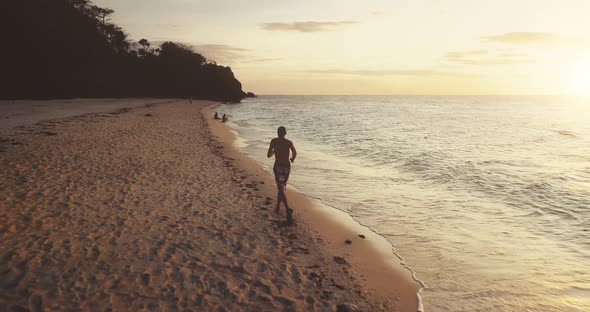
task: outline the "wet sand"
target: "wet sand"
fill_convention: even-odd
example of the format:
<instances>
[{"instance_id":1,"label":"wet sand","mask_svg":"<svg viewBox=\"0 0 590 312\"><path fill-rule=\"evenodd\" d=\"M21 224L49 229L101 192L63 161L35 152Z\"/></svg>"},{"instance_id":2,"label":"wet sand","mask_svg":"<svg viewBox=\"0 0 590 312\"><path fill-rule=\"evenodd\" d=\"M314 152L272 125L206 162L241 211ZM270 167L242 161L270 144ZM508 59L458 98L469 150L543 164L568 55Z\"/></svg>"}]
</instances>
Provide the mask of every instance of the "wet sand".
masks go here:
<instances>
[{"instance_id":1,"label":"wet sand","mask_svg":"<svg viewBox=\"0 0 590 312\"><path fill-rule=\"evenodd\" d=\"M370 236L363 240L354 229L344 235L352 240L352 244L339 243L340 237L319 231L305 205L292 195L297 221L295 226L284 226L283 215L274 215L274 194L272 178L259 167L252 166L232 148L214 138L201 111L211 102L145 100L114 101L96 110L84 111L83 101L72 101L67 114L56 114L51 102L21 102L19 108L0 102L1 135L0 145L0 306L19 311L70 310L124 311L128 310L291 311L415 311L415 285L369 249ZM396 278L380 286L373 277L390 271ZM356 258L376 259L371 266L377 273L367 272ZM42 107L44 111L28 119L34 105ZM338 228L327 223L320 227Z\"/></svg>"},{"instance_id":2,"label":"wet sand","mask_svg":"<svg viewBox=\"0 0 590 312\"><path fill-rule=\"evenodd\" d=\"M359 223L346 213L324 204L299 192L289 185L286 192L290 207L294 209L295 218L298 226L303 228L307 236L317 237L316 243L334 259L343 258L339 262L345 261L349 271L363 288L383 299L394 302L397 309L401 311L414 311L423 309L418 304L417 294L421 285L413 279L412 272L405 268L403 260L395 254L392 245L384 238ZM265 181L258 191L272 199L272 204L267 207L274 212L276 201L276 188L273 176L263 169L262 165L238 151L235 145L237 137L229 127L212 118L216 105L211 105L203 109L204 117L208 122L214 137L223 144L224 154L234 160L238 167L257 179ZM283 206L276 217L282 220L286 218ZM298 150L300 154L306 151Z\"/></svg>"}]
</instances>

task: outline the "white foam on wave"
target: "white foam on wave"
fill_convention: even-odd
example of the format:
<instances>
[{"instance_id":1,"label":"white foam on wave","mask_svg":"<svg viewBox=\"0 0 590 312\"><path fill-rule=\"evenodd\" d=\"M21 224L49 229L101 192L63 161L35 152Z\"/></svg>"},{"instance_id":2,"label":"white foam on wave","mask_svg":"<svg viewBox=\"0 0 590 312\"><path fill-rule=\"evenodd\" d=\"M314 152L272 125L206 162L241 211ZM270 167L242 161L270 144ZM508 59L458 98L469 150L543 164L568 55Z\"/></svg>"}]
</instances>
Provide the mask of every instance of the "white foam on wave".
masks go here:
<instances>
[{"instance_id":1,"label":"white foam on wave","mask_svg":"<svg viewBox=\"0 0 590 312\"><path fill-rule=\"evenodd\" d=\"M396 249L394 245L382 235L367 225L364 224L346 211L326 203L321 197L315 197L305 193L294 184L289 183L287 188L306 197L318 208L324 210L328 209L332 211L328 213L344 223L348 222L344 219L348 218L354 222L352 226L364 229L364 233L368 232L373 233L373 239L375 246L387 250L400 261L399 264L407 271L413 280L421 286L416 294L417 312L425 312L421 294L423 289L427 287L424 281L419 279L416 271L411 268L403 257ZM235 141L240 143L234 145L241 152L248 157L253 160L266 171L272 175L272 167L267 164L260 161L248 153L243 150L250 145L249 141L241 136L238 130L240 126L234 124L229 124L231 131L235 136ZM333 157L325 154L323 155L328 158ZM344 216L337 216L337 214L344 214Z\"/></svg>"},{"instance_id":2,"label":"white foam on wave","mask_svg":"<svg viewBox=\"0 0 590 312\"><path fill-rule=\"evenodd\" d=\"M590 242L587 213L590 206L588 156L590 117L547 98L540 103L538 98L512 97L286 97L262 97L241 106L235 106L235 118L246 121L238 136L251 138L241 150L271 171L265 156L266 141L274 137L278 120L286 126L300 152L291 181L299 193L311 195L326 205L348 214L386 237L428 284L417 295L429 311L470 311L474 309L535 310L558 311L562 291L573 283L585 285L589 279L590 267L580 250ZM542 296L543 300L516 300L529 296ZM570 267L577 267L579 274L571 274ZM527 280L527 287L521 287L521 281ZM590 299L578 305L590 304ZM488 274L492 270L502 274Z\"/></svg>"}]
</instances>

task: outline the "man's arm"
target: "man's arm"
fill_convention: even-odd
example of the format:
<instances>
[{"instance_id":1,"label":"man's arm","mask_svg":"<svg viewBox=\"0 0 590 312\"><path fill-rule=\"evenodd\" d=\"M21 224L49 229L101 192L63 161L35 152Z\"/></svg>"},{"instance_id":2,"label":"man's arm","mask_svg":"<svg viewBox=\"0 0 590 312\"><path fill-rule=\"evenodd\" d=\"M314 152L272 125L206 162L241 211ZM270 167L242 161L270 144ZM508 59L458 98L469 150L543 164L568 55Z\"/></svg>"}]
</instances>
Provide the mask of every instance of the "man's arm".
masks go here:
<instances>
[{"instance_id":1,"label":"man's arm","mask_svg":"<svg viewBox=\"0 0 590 312\"><path fill-rule=\"evenodd\" d=\"M273 156L274 154L274 139L270 141L269 148L267 152L267 158L269 158Z\"/></svg>"},{"instance_id":2,"label":"man's arm","mask_svg":"<svg viewBox=\"0 0 590 312\"><path fill-rule=\"evenodd\" d=\"M291 156L290 161L293 163L294 162L297 155L297 152L292 142L290 141L289 147L292 153L292 158Z\"/></svg>"}]
</instances>

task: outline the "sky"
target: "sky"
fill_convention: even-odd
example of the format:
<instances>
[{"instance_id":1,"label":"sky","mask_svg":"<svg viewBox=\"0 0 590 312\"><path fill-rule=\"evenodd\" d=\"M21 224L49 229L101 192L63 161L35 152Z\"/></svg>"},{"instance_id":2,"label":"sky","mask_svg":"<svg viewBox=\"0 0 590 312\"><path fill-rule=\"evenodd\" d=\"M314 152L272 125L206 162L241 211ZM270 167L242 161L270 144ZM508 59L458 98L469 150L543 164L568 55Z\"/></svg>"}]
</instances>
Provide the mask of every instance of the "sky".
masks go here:
<instances>
[{"instance_id":1,"label":"sky","mask_svg":"<svg viewBox=\"0 0 590 312\"><path fill-rule=\"evenodd\" d=\"M133 40L145 38L152 42L173 41L185 44L219 64L230 66L245 90L260 94L535 94L590 95L590 0L298 0L93 0L97 5L114 9L112 21L121 26Z\"/></svg>"}]
</instances>

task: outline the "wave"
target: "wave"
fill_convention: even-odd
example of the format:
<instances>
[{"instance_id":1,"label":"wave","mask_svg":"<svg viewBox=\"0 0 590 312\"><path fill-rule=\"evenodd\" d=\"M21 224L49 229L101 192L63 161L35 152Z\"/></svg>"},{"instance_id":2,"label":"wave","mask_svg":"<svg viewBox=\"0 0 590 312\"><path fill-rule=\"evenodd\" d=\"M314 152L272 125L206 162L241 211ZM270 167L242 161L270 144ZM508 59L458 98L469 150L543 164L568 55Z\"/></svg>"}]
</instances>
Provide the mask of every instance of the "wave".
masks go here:
<instances>
[{"instance_id":1,"label":"wave","mask_svg":"<svg viewBox=\"0 0 590 312\"><path fill-rule=\"evenodd\" d=\"M526 266L542 266L556 258L564 265L581 266L577 259L584 254L579 251L590 244L590 177L587 164L587 149L582 141L561 139L553 134L579 138L587 137L582 115L567 115L575 120L559 121L554 114L542 117L548 111L531 101L523 110L521 103L490 103L497 98L477 98L479 105L470 105L469 98L382 98L378 103L373 99L284 97L267 99L259 104L252 102L235 116L249 123L242 135L257 138L274 131L272 120L287 116L286 125L300 152L293 181L307 194L317 197L387 235L410 258L412 266L429 285L424 294L427 309L457 297L455 291L445 291L450 284L460 285L455 290L477 288L486 290L496 276L478 275L479 259L493 255L493 259L485 258L489 270L511 268L510 261ZM550 285L552 269L548 267L537 275L548 280L522 288L509 281L522 275L517 271L504 270L502 280L509 295L518 289L531 290L548 298L556 298L542 285ZM487 298L465 298L465 306L482 307L484 301L501 310L519 310L528 303L504 302L493 293ZM542 246L546 252L535 258L508 251L528 246ZM453 276L437 274L436 267L455 270ZM479 248L482 242L503 248L491 251ZM576 129L576 133L568 130L546 131L552 127L559 129ZM498 240L497 233L505 233L506 240ZM562 104L555 106L552 111L562 109ZM476 263L468 263L471 256Z\"/></svg>"}]
</instances>

